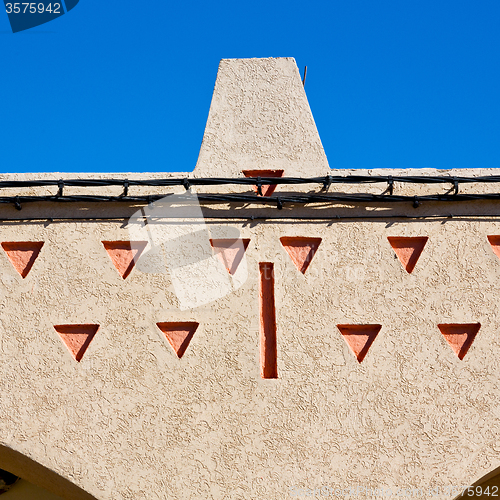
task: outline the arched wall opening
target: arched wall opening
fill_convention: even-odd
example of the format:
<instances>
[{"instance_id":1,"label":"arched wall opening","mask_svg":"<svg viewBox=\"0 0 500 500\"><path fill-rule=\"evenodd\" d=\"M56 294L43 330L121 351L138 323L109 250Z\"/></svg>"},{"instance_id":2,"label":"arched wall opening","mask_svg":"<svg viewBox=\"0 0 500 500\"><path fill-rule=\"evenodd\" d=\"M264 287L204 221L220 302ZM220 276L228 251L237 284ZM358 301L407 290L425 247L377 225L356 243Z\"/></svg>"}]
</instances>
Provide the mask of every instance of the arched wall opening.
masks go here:
<instances>
[{"instance_id":1,"label":"arched wall opening","mask_svg":"<svg viewBox=\"0 0 500 500\"><path fill-rule=\"evenodd\" d=\"M94 497L70 481L44 466L19 452L5 446L0 446L0 469L15 475L37 487L53 495L46 495L46 498L52 500L54 494L64 500L99 500ZM9 498L22 500L23 496L20 492L21 488L16 483L10 490L3 494L2 499L9 500ZM22 488L27 494L34 489L20 481ZM40 498L44 498L41 493ZM16 487L18 491L16 495Z\"/></svg>"},{"instance_id":2,"label":"arched wall opening","mask_svg":"<svg viewBox=\"0 0 500 500\"><path fill-rule=\"evenodd\" d=\"M462 494L458 495L454 500L467 497L468 498L489 499L497 497L500 497L500 467L497 467L474 483Z\"/></svg>"}]
</instances>

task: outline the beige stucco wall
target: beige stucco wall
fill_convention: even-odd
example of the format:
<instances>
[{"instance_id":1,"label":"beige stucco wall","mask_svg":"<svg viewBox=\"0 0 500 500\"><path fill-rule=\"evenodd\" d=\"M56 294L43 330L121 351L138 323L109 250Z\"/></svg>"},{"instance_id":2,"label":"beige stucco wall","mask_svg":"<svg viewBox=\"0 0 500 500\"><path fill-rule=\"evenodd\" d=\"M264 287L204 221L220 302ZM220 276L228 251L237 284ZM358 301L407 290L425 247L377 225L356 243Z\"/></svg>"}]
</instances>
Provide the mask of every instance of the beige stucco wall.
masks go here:
<instances>
[{"instance_id":1,"label":"beige stucco wall","mask_svg":"<svg viewBox=\"0 0 500 500\"><path fill-rule=\"evenodd\" d=\"M291 58L222 60L220 64L205 132L195 172L200 176L239 175L246 169L287 169L288 175L324 175L328 168L327 160L316 128L295 61Z\"/></svg>"},{"instance_id":2,"label":"beige stucco wall","mask_svg":"<svg viewBox=\"0 0 500 500\"><path fill-rule=\"evenodd\" d=\"M0 442L70 481L97 499L288 499L318 487L353 488L361 499L370 497L363 488L391 488L397 497L398 488L425 488L425 498L455 498L453 487L471 484L500 465L500 387L498 383L500 262L486 238L500 233L499 208L493 201L464 204L427 203L414 210L411 204L307 206L263 209L241 204L204 206L205 220L212 238L224 237L234 228L251 241L245 254L248 276L234 292L194 309L180 309L170 273L145 274L136 268L125 281L117 272L101 242L131 239L128 219L139 207L121 203L83 205L56 203L26 204L20 213L10 206L0 206L1 216L0 229L0 241L44 241L44 245L29 275L23 280L2 251L0 255L0 385ZM159 178L171 176L240 176L240 161L249 166L237 153L241 130L230 145L213 142L219 105L226 114L223 83L229 74L251 74L251 87L273 90L281 71L293 92L297 109L310 113L294 60L223 61L197 170L191 174L61 174L5 175L0 178ZM259 262L274 262L279 379L261 379L259 353ZM283 168L286 176L326 175L328 165L315 162L324 155L317 133L303 153L319 168L300 168L301 161L289 158L286 139L280 139L271 168ZM80 363L73 359L52 325L69 324L100 324L100 328ZM339 324L382 324L382 328L363 362L359 364L335 325ZM481 328L465 359L459 360L436 327L441 323L481 323ZM279 241L282 236L322 237L322 242L305 275L299 272ZM388 236L428 236L428 242L412 274L406 273L388 242ZM200 324L184 356L178 359L156 322L194 321ZM395 193L447 191L443 186L417 187L396 184ZM331 187L351 192L383 192L385 185ZM250 187L197 188L198 192L251 192ZM185 188L131 188L131 193L183 192ZM249 168L270 168L259 148ZM66 498L78 498L54 478L55 492ZM120 188L85 188L85 192L120 193ZM312 190L314 186L282 187L277 192ZM484 175L495 171L456 171L452 175ZM30 188L21 192L54 193L57 188ZM492 187L472 185L462 189L479 193ZM248 98L241 79L242 103ZM426 170L415 174L435 175L440 172ZM309 132L314 137L315 127L311 117ZM194 249L184 248L186 259Z\"/></svg>"}]
</instances>

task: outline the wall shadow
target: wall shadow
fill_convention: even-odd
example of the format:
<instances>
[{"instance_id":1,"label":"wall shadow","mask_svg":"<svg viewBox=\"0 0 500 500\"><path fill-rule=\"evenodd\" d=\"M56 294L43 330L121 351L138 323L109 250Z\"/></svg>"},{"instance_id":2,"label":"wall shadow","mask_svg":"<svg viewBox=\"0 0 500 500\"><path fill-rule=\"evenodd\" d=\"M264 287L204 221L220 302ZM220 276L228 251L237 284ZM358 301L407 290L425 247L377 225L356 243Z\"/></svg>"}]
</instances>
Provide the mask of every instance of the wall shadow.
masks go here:
<instances>
[{"instance_id":1,"label":"wall shadow","mask_svg":"<svg viewBox=\"0 0 500 500\"><path fill-rule=\"evenodd\" d=\"M5 446L0 446L0 468L5 470L30 482L31 483L44 489L67 500L99 500L91 495L67 479L26 456L19 452Z\"/></svg>"}]
</instances>

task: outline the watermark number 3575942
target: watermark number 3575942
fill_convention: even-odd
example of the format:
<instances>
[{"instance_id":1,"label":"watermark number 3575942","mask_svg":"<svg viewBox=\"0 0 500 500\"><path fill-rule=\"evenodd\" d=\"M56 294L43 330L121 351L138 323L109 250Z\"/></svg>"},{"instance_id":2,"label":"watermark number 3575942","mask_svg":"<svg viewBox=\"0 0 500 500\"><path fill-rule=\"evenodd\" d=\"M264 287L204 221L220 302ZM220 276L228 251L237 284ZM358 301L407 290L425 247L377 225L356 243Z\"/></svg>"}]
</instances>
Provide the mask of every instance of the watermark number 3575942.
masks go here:
<instances>
[{"instance_id":1,"label":"watermark number 3575942","mask_svg":"<svg viewBox=\"0 0 500 500\"><path fill-rule=\"evenodd\" d=\"M4 0L5 8L12 30L14 33L35 27L53 20L63 15L72 9L78 4L79 0L59 0L54 2L53 0L39 0L36 2L13 2L10 0Z\"/></svg>"}]
</instances>

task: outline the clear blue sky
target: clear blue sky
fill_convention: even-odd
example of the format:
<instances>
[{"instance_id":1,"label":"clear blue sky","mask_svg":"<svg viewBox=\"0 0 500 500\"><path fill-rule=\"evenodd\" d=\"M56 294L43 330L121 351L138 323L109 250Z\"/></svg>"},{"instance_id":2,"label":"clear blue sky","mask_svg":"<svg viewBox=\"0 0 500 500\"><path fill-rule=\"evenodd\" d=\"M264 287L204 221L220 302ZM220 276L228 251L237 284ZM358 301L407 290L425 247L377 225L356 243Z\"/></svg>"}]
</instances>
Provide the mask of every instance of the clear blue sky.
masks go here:
<instances>
[{"instance_id":1,"label":"clear blue sky","mask_svg":"<svg viewBox=\"0 0 500 500\"><path fill-rule=\"evenodd\" d=\"M6 13L0 11L0 172L158 171L191 171L196 164L220 58L294 56L301 71L308 65L306 91L331 168L500 167L500 1L496 0L396 0L363 0L212 2L82 0L71 12L51 22L28 31L12 34Z\"/></svg>"}]
</instances>

